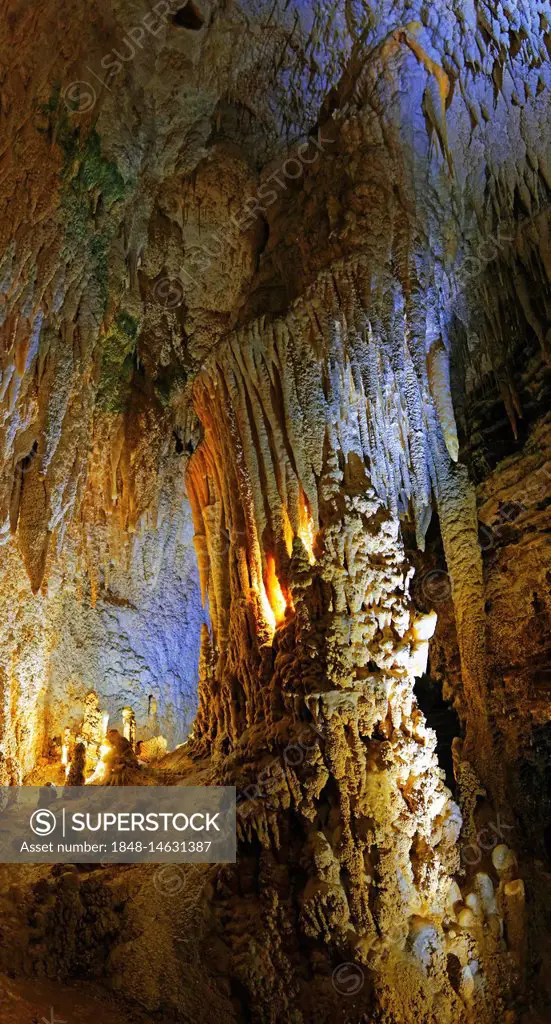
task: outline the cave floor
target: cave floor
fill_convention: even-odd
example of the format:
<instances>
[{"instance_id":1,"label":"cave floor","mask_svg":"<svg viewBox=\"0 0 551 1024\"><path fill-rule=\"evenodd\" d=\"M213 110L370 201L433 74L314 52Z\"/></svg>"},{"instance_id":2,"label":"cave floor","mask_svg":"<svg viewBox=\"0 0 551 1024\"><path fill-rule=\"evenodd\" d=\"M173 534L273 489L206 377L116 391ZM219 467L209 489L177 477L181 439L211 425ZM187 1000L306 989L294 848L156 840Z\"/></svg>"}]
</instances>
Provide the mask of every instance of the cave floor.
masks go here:
<instances>
[{"instance_id":1,"label":"cave floor","mask_svg":"<svg viewBox=\"0 0 551 1024\"><path fill-rule=\"evenodd\" d=\"M0 1024L146 1024L174 1024L194 1020L199 1024L216 1017L229 1022L236 1019L226 979L220 979L223 967L210 978L203 959L199 961L200 975L205 983L205 993L194 991L197 981L197 953L194 933L181 928L189 912L199 908L188 900L186 885L177 893L157 891L151 900L151 885L156 865L112 865L107 872L97 868L97 875L108 888L125 890L129 906L134 903L140 932L151 936L151 944L163 947L167 965L177 963L178 978L185 979L181 995L183 1002L176 1019L164 1010L151 1014L132 1001L137 997L133 989L125 1000L100 983L27 976L14 978L0 972ZM15 951L21 944L19 934L21 925L19 911L24 896L41 880L53 881L55 872L50 865L19 865L15 875L12 864L0 867L0 909L7 946ZM207 785L216 781L216 770L210 758L199 760L190 755L188 747L181 746L153 764L141 765L133 773L131 785ZM54 762L43 760L33 772L33 783L53 780L52 771L59 768ZM520 1018L520 1024L549 1024L548 1018L527 1010ZM4 960L3 971L11 971L12 960ZM199 1014L196 1010L196 999L205 1004ZM207 962L215 963L217 957L213 953ZM205 877L210 869L205 865ZM215 1011L210 1010L210 998Z\"/></svg>"},{"instance_id":2,"label":"cave floor","mask_svg":"<svg viewBox=\"0 0 551 1024\"><path fill-rule=\"evenodd\" d=\"M14 978L0 972L0 1024L107 1024L175 1024L174 1019L164 1011L161 1015L148 1013L135 1004L130 1005L98 983L36 978L27 976ZM140 764L126 784L151 786L206 785L214 779L210 760L200 761L192 759L183 748L178 748L154 764ZM24 891L28 891L42 879L53 880L51 865L19 865L14 878L13 865L0 865L0 901L4 925L16 946L18 923L14 920L10 931L10 912L18 905ZM49 781L62 787L65 781L65 769L58 763L42 757L25 781L27 785L42 785ZM114 878L132 870L128 865L111 868Z\"/></svg>"},{"instance_id":3,"label":"cave floor","mask_svg":"<svg viewBox=\"0 0 551 1024\"><path fill-rule=\"evenodd\" d=\"M166 754L161 760L148 764L142 762L137 770L127 773L126 778L126 785L140 785L161 786L184 785L201 786L213 783L213 772L210 760L198 761L189 756L183 745ZM65 768L57 761L43 757L37 763L33 769L24 779L24 786L42 786L50 782L59 787L63 787L66 782Z\"/></svg>"},{"instance_id":4,"label":"cave floor","mask_svg":"<svg viewBox=\"0 0 551 1024\"><path fill-rule=\"evenodd\" d=\"M85 982L68 984L50 980L38 980L27 978L14 980L0 974L0 1019L3 1024L77 1024L151 1024L158 1019L142 1011L125 1007L104 988ZM170 1020L163 1014L163 1024L171 1024Z\"/></svg>"}]
</instances>

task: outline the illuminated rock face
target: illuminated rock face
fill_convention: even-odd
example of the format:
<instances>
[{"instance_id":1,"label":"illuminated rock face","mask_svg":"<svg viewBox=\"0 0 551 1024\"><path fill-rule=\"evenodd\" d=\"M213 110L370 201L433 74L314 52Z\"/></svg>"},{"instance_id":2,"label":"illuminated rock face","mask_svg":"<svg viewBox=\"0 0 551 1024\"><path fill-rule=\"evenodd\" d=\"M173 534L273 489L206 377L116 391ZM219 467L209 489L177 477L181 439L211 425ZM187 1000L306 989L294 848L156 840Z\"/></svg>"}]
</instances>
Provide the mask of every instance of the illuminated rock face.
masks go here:
<instances>
[{"instance_id":1,"label":"illuminated rock face","mask_svg":"<svg viewBox=\"0 0 551 1024\"><path fill-rule=\"evenodd\" d=\"M136 715L138 740L162 735L171 747L185 738L198 701L193 740L182 756L208 758L208 776L240 788L240 862L218 873L212 901L225 967L244 1012L257 1021L374 1020L379 1024L500 1022L526 991L528 949L539 948L540 919L526 917L524 882L545 893L545 817L536 796L549 779L548 548L542 539L549 494L546 360L549 348L550 4L323 4L188 5L177 14L162 0L141 46L134 41L151 9L100 0L97 18L68 16L62 44L55 4L6 18L5 145L0 160L0 783L26 777L54 739L81 720L91 689L119 732L125 706ZM464 739L453 744L457 799L448 792L413 688L428 662L459 711ZM411 562L428 567L444 551L447 589L434 642L432 603L415 608ZM507 466L485 454L494 442L497 401L517 446ZM538 480L504 533L500 504ZM151 1014L167 1005L145 972L142 1002ZM133 994L132 949L116 987ZM478 517L500 537L480 551ZM174 980L181 972L174 951L162 949Z\"/></svg>"},{"instance_id":2,"label":"illuminated rock face","mask_svg":"<svg viewBox=\"0 0 551 1024\"><path fill-rule=\"evenodd\" d=\"M111 724L122 727L122 709L129 704L136 715L138 740L163 734L172 748L186 739L196 713L199 652L201 625L208 617L202 608L192 535L191 515L187 501L183 495L181 512L144 535L132 537L126 566L114 567L109 582L93 609L87 601L78 600L75 592L60 591L55 623L57 641L49 661L47 702L50 710L49 731L54 733L65 719L71 721L79 711L79 703L86 687L92 687L100 696L102 708L109 712Z\"/></svg>"},{"instance_id":3,"label":"illuminated rock face","mask_svg":"<svg viewBox=\"0 0 551 1024\"><path fill-rule=\"evenodd\" d=\"M103 588L94 607L68 559L52 572L47 591L33 596L17 553L8 547L0 596L8 628L2 631L0 653L5 753L18 765L17 771L26 775L46 752L51 739L60 738L68 725L74 733L83 718L86 696L92 689L99 697L102 710L109 713L111 725L122 729L122 709L129 704L137 718L138 740L163 735L171 747L186 740L196 712L200 631L206 616L201 604L189 506L180 486L180 507L155 529L131 537L121 564L113 567L108 587Z\"/></svg>"}]
</instances>

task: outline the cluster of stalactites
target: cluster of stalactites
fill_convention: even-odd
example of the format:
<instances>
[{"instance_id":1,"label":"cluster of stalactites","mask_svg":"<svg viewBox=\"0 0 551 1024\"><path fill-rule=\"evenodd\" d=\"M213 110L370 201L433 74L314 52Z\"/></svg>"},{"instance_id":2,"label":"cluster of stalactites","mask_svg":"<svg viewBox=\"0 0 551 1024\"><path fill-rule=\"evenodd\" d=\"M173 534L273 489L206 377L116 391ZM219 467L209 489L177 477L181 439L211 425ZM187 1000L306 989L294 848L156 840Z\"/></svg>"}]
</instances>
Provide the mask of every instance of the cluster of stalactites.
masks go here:
<instances>
[{"instance_id":1,"label":"cluster of stalactites","mask_svg":"<svg viewBox=\"0 0 551 1024\"><path fill-rule=\"evenodd\" d=\"M440 481L459 452L450 392L448 354L438 338L426 353L426 337L414 338L403 310L376 317L358 299L359 290L349 269L337 281L332 273L324 276L313 293L296 303L285 318L269 323L262 319L229 337L210 359L195 384L194 405L204 427L204 440L190 463L187 482L195 518L196 540L204 593L208 588L213 622L223 631L228 546L233 542L244 551L248 586L257 592L267 621L285 615L287 564L299 539L311 564L316 559L316 537L320 527L320 478L328 451L346 463L355 458L362 462L380 499L394 516L412 511L421 548Z\"/></svg>"},{"instance_id":2,"label":"cluster of stalactites","mask_svg":"<svg viewBox=\"0 0 551 1024\"><path fill-rule=\"evenodd\" d=\"M16 539L33 591L38 591L61 553L77 560L76 575L89 580L93 604L102 578L107 586L110 561L121 560L130 550L129 538L144 524L149 509L151 522L157 520L165 491L171 488L175 460L169 461L170 445L154 408L141 408L128 417L121 411L106 411L96 404L95 356L89 352L89 363L79 357L74 326L53 330L40 311L33 320L12 315L0 327L0 547ZM180 488L175 488L174 505L181 501Z\"/></svg>"}]
</instances>

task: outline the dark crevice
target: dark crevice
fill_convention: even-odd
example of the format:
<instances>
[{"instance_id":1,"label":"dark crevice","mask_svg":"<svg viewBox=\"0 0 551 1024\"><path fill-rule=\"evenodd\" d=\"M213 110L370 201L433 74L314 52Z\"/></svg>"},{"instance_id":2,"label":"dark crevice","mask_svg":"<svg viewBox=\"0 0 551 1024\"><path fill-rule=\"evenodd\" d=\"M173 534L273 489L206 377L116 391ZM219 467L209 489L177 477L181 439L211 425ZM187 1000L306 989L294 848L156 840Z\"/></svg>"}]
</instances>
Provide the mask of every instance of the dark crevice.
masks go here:
<instances>
[{"instance_id":1,"label":"dark crevice","mask_svg":"<svg viewBox=\"0 0 551 1024\"><path fill-rule=\"evenodd\" d=\"M447 972L450 983L455 992L459 993L461 985L462 975L461 963L458 957L454 954L449 954L447 958Z\"/></svg>"},{"instance_id":2,"label":"dark crevice","mask_svg":"<svg viewBox=\"0 0 551 1024\"><path fill-rule=\"evenodd\" d=\"M173 24L191 31L198 31L204 26L204 19L194 3L189 0L186 4L177 11L173 18Z\"/></svg>"},{"instance_id":3,"label":"dark crevice","mask_svg":"<svg viewBox=\"0 0 551 1024\"><path fill-rule=\"evenodd\" d=\"M452 744L454 738L461 735L461 728L459 719L453 707L443 699L441 687L430 676L425 674L416 680L414 691L420 708L424 715L428 726L433 729L437 737L437 744L436 751L440 767L444 769L446 776L446 784L453 791L455 786L453 769Z\"/></svg>"}]
</instances>

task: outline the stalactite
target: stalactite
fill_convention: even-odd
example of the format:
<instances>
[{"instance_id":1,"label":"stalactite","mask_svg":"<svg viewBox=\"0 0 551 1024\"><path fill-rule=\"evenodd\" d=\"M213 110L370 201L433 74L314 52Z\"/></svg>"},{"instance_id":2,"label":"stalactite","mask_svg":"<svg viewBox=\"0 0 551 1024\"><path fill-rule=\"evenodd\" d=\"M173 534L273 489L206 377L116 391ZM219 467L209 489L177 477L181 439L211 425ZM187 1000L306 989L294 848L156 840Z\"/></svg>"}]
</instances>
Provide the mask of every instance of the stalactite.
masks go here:
<instances>
[{"instance_id":1,"label":"stalactite","mask_svg":"<svg viewBox=\"0 0 551 1024\"><path fill-rule=\"evenodd\" d=\"M457 436L450 397L447 359L437 346L429 360L429 375L417 371L409 347L423 345L424 339L409 338L403 318L396 317L388 335L381 321L375 328L372 316L358 307L355 296L360 292L359 275L366 273L363 265L352 273L353 290L349 285L351 269L337 268L339 295L350 294L353 306L347 321L334 288L327 289L329 278L324 275L309 296L297 303L286 319L259 333L259 323L246 328L222 346L223 380L216 389L227 388L241 438L244 461L251 483L256 524L261 537L271 529L275 543L290 547L289 523L295 535L301 515L300 488L307 499L315 528L318 504L317 479L325 424L334 420L338 425L340 443L346 453L353 451L369 462L372 479L391 510L405 511L411 501L421 547L429 521L437 473L434 460L457 459ZM323 312L330 329L325 337L318 326L316 343L325 354L320 364L312 354L311 321L306 329L305 310L316 305L325 288L327 306ZM430 440L434 428L444 437L449 453ZM282 373L279 361L287 359L293 367L292 373ZM320 387L325 376L330 390ZM341 414L344 401L349 412Z\"/></svg>"},{"instance_id":2,"label":"stalactite","mask_svg":"<svg viewBox=\"0 0 551 1024\"><path fill-rule=\"evenodd\" d=\"M459 451L456 425L451 392L449 370L449 355L440 340L430 347L428 355L428 369L431 391L436 408L440 424L448 452L452 461L457 462Z\"/></svg>"}]
</instances>

